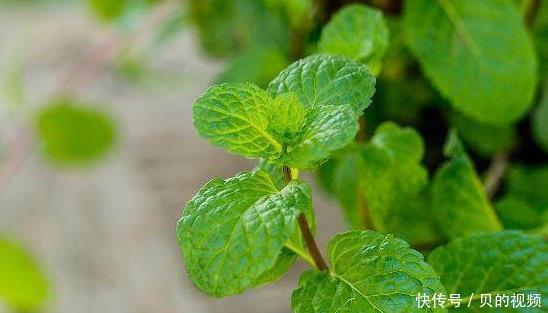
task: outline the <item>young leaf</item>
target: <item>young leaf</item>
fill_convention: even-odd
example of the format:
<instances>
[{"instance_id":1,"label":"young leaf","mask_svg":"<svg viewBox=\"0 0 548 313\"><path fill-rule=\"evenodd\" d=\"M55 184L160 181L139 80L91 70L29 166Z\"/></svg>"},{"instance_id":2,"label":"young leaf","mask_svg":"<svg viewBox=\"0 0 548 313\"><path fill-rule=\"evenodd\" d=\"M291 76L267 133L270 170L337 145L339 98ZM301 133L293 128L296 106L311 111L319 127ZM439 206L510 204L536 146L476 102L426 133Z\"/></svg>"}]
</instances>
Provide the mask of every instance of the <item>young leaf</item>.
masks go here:
<instances>
[{"instance_id":1,"label":"young leaf","mask_svg":"<svg viewBox=\"0 0 548 313\"><path fill-rule=\"evenodd\" d=\"M313 109L325 106L350 106L357 116L361 115L364 109L370 105L375 88L375 78L371 73L368 67L346 58L338 56L320 55L311 56L296 62L283 71L269 84L268 91L274 96L289 92L296 92L305 108Z\"/></svg>"},{"instance_id":2,"label":"young leaf","mask_svg":"<svg viewBox=\"0 0 548 313\"><path fill-rule=\"evenodd\" d=\"M38 113L36 129L38 138L42 141L43 147L43 152L46 157L59 164L80 164L98 159L111 149L114 144L116 136L116 127L110 117L103 112L83 106L72 101L66 100L51 103L45 107Z\"/></svg>"},{"instance_id":3,"label":"young leaf","mask_svg":"<svg viewBox=\"0 0 548 313\"><path fill-rule=\"evenodd\" d=\"M270 160L278 159L282 151L282 144L267 131L268 125L268 107L272 100L265 91L253 84L247 83L245 84L224 84L211 87L199 98L194 102L193 109L194 124L200 135L206 138L214 145L224 148L229 151L251 158L257 158L261 157Z\"/></svg>"},{"instance_id":4,"label":"young leaf","mask_svg":"<svg viewBox=\"0 0 548 313\"><path fill-rule=\"evenodd\" d=\"M29 253L13 242L4 238L0 238L0 304L5 302L12 310L19 312L33 312L43 308L49 294L49 284L44 274L35 260Z\"/></svg>"},{"instance_id":5,"label":"young leaf","mask_svg":"<svg viewBox=\"0 0 548 313\"><path fill-rule=\"evenodd\" d=\"M370 231L352 231L335 236L329 243L328 253L332 268L330 273L315 271L305 272L301 277L298 288L292 294L292 306L295 313L327 313L342 312L355 313L378 312L419 312L425 309L418 309L416 301L417 294L425 293L431 296L435 293L446 293L436 273L424 260L420 253L411 249L403 240ZM445 312L444 308L430 309L426 312Z\"/></svg>"},{"instance_id":6,"label":"young leaf","mask_svg":"<svg viewBox=\"0 0 548 313\"><path fill-rule=\"evenodd\" d=\"M291 240L298 234L297 217L302 213L311 214L311 200L310 189L305 182L298 180L293 181L279 191L267 173L259 170L251 173L245 172L226 180L215 179L206 184L186 206L177 226L178 241L190 276L195 285L204 292L217 298L240 293L247 289L277 280L294 260L296 256L283 248L286 241Z\"/></svg>"},{"instance_id":7,"label":"young leaf","mask_svg":"<svg viewBox=\"0 0 548 313\"><path fill-rule=\"evenodd\" d=\"M542 238L530 236L516 231L505 231L496 233L478 234L456 240L445 246L434 250L429 256L428 261L441 276L441 280L449 293L461 295L463 304L470 301L469 297L473 296L470 308L464 308L466 312L483 311L488 308L480 308L479 294L492 294L494 299L496 294L531 293L542 293L542 297L548 296L546 286L548 286L548 271L546 271L546 261L548 257L548 249ZM507 310L498 310L492 312L502 312ZM537 312L532 309L526 312Z\"/></svg>"},{"instance_id":8,"label":"young leaf","mask_svg":"<svg viewBox=\"0 0 548 313\"><path fill-rule=\"evenodd\" d=\"M441 230L447 238L452 239L482 231L494 231L501 230L502 227L490 204L483 187L479 179L472 163L468 157L457 136L456 133L452 132L446 145L446 154L452 158L447 162L438 170L433 183L432 197L433 207L436 213L438 222Z\"/></svg>"},{"instance_id":9,"label":"young leaf","mask_svg":"<svg viewBox=\"0 0 548 313\"><path fill-rule=\"evenodd\" d=\"M493 124L508 124L519 119L531 107L536 81L536 59L532 43L523 25L521 16L511 1L489 0L463 0L459 1L445 0L411 0L405 2L405 28L411 50L418 59L424 71L434 84L452 103L457 110L477 120Z\"/></svg>"},{"instance_id":10,"label":"young leaf","mask_svg":"<svg viewBox=\"0 0 548 313\"><path fill-rule=\"evenodd\" d=\"M287 151L282 160L284 164L295 168L304 169L313 167L319 162L330 156L333 152L342 148L349 144L354 139L359 127L358 123L353 111L350 107L342 106L334 106L324 105L308 111L307 120L300 137L295 143L287 147Z\"/></svg>"},{"instance_id":11,"label":"young leaf","mask_svg":"<svg viewBox=\"0 0 548 313\"><path fill-rule=\"evenodd\" d=\"M282 94L278 95L272 102L270 106L268 119L269 123L269 130L284 142L289 144L296 140L305 123L305 111L299 99L295 93L289 92L291 93Z\"/></svg>"},{"instance_id":12,"label":"young leaf","mask_svg":"<svg viewBox=\"0 0 548 313\"><path fill-rule=\"evenodd\" d=\"M356 4L343 7L330 21L324 28L322 32L318 47L320 52L335 55L341 55L366 63L372 67L375 73L379 71L381 59L388 46L388 41L389 33L381 11L364 5Z\"/></svg>"}]
</instances>

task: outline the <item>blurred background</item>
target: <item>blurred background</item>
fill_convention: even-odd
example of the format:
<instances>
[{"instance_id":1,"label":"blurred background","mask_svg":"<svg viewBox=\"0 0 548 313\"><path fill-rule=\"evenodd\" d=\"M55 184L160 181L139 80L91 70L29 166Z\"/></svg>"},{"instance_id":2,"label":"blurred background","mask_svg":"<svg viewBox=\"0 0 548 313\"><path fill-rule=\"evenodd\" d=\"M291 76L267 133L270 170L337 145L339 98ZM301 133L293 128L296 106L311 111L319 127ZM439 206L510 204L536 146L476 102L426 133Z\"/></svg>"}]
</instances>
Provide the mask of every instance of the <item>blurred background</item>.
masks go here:
<instances>
[{"instance_id":1,"label":"blurred background","mask_svg":"<svg viewBox=\"0 0 548 313\"><path fill-rule=\"evenodd\" d=\"M364 2L383 13L390 42L382 42L384 57L375 55L359 61L369 64L378 77L374 104L367 109L365 133L372 134L377 125L387 120L414 127L422 134L425 145L424 167L432 171L444 162L442 147L449 128L457 128L480 174L488 176L511 158L511 175L523 192L545 185L548 180L547 82L548 1L543 1L535 22L524 10L525 22L535 40L540 66L539 85L534 101L534 117L528 116L513 124L501 126L487 125L456 112L424 77L419 65L405 46L400 17L402 0L335 0L329 1L289 0L0 0L0 312L34 313L149 312L207 313L228 312L290 313L290 295L305 264L299 263L277 284L221 300L208 298L193 287L185 272L175 234L175 225L185 204L204 183L215 177L228 177L254 167L256 163L224 152L198 137L192 123L192 102L214 83L252 81L263 87L292 61L316 52L323 26L338 9L351 2ZM319 243L323 248L332 234L347 229L337 202L324 190L332 190L333 164L328 162L319 170L318 180L305 176L313 184ZM547 218L545 189L534 195L528 220L519 212L494 205L506 228L537 230ZM488 193L497 202L504 197L506 179L500 177ZM425 221L425 237L438 245L441 241L430 221ZM415 247L432 248L432 243L397 234ZM543 170L538 179L531 179L523 164ZM416 218L427 220L429 208ZM522 1L512 0L519 7Z\"/></svg>"},{"instance_id":2,"label":"blurred background","mask_svg":"<svg viewBox=\"0 0 548 313\"><path fill-rule=\"evenodd\" d=\"M0 237L30 254L47 280L47 299L44 307L31 312L186 312L191 313L212 312L289 312L289 294L296 284L297 270L279 284L225 300L213 300L196 291L185 274L174 230L182 208L199 187L212 177L228 177L252 167L253 163L215 148L197 136L192 124L191 108L193 100L204 91L224 68L224 62L206 57L200 49L195 31L180 19L180 2L162 3L155 7L139 8L115 22L101 16L84 1L0 1L0 121ZM330 221L320 236L325 239L342 227L339 212L317 198L319 211L328 216L319 220ZM113 134L88 138L65 115L72 115L83 124L90 119L108 119L109 127L96 123L97 130ZM98 156L77 144L94 145L109 147ZM17 282L3 282L0 276L0 288L17 288ZM70 142L73 146L55 148L55 139ZM47 127L53 135L63 137L47 139ZM35 289L41 284L33 282Z\"/></svg>"}]
</instances>

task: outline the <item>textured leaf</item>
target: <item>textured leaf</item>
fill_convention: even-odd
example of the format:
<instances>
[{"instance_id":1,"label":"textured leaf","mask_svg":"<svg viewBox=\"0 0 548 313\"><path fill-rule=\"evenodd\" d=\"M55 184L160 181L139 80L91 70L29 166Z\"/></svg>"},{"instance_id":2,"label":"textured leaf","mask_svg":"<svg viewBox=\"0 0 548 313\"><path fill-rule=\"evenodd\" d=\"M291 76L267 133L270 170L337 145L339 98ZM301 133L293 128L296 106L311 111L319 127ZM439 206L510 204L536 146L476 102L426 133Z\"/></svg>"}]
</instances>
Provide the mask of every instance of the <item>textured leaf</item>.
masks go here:
<instances>
[{"instance_id":1,"label":"textured leaf","mask_svg":"<svg viewBox=\"0 0 548 313\"><path fill-rule=\"evenodd\" d=\"M200 135L206 138L214 145L224 148L228 151L252 158L262 157L268 160L278 159L282 151L282 144L275 139L267 130L268 126L268 106L272 100L265 91L255 85L249 84L224 84L211 87L199 98L194 102L193 109L194 124Z\"/></svg>"},{"instance_id":2,"label":"textured leaf","mask_svg":"<svg viewBox=\"0 0 548 313\"><path fill-rule=\"evenodd\" d=\"M323 53L345 56L368 64L373 68L375 72L379 72L381 59L387 49L389 33L381 11L364 5L355 4L346 6L335 14L330 21L324 28L319 43L319 51Z\"/></svg>"},{"instance_id":3,"label":"textured leaf","mask_svg":"<svg viewBox=\"0 0 548 313\"><path fill-rule=\"evenodd\" d=\"M394 313L399 312L444 312L444 309L417 309L416 294L425 293L430 295L446 292L434 270L423 260L423 256L418 252L411 249L403 240L369 231L352 231L335 236L329 244L328 253L332 268L330 273L315 271L305 272L301 277L298 288L292 294L292 306L295 313L333 313L340 312L357 313L380 312Z\"/></svg>"},{"instance_id":4,"label":"textured leaf","mask_svg":"<svg viewBox=\"0 0 548 313\"><path fill-rule=\"evenodd\" d=\"M539 227L548 222L548 195L546 192L546 186L548 186L548 165L542 166L532 166L528 167L522 166L514 166L509 169L507 173L507 181L505 187L505 193L502 198L496 205L496 209L505 227L513 229L530 229Z\"/></svg>"},{"instance_id":5,"label":"textured leaf","mask_svg":"<svg viewBox=\"0 0 548 313\"><path fill-rule=\"evenodd\" d=\"M305 123L305 111L299 99L295 93L289 92L291 93L282 94L278 95L271 103L268 113L269 129L277 138L281 138L282 142L290 144L300 138L298 137Z\"/></svg>"},{"instance_id":6,"label":"textured leaf","mask_svg":"<svg viewBox=\"0 0 548 313\"><path fill-rule=\"evenodd\" d=\"M64 100L55 102L45 107L38 113L36 129L38 138L42 141L42 150L46 157L59 164L80 164L94 160L102 156L112 148L114 144L116 136L116 128L111 118L104 113L95 109L89 108L72 101Z\"/></svg>"},{"instance_id":7,"label":"textured leaf","mask_svg":"<svg viewBox=\"0 0 548 313\"><path fill-rule=\"evenodd\" d=\"M291 167L303 169L310 168L316 165L321 161L329 157L331 153L344 147L353 141L358 130L359 126L353 111L350 107L342 106L329 106L325 105L308 111L307 117L307 121L302 131L302 134L296 143L288 146L286 155L284 157L283 162Z\"/></svg>"},{"instance_id":8,"label":"textured leaf","mask_svg":"<svg viewBox=\"0 0 548 313\"><path fill-rule=\"evenodd\" d=\"M405 22L408 41L412 51L418 59L424 71L434 84L452 103L456 109L477 120L493 124L506 124L518 120L531 107L536 81L536 59L533 46L523 25L521 15L510 1L492 0L456 0L411 0L405 2Z\"/></svg>"},{"instance_id":9,"label":"textured leaf","mask_svg":"<svg viewBox=\"0 0 548 313\"><path fill-rule=\"evenodd\" d=\"M43 308L49 294L49 285L47 279L34 258L29 253L13 242L4 238L0 238L0 304L5 303L16 312L26 312L37 311Z\"/></svg>"},{"instance_id":10,"label":"textured leaf","mask_svg":"<svg viewBox=\"0 0 548 313\"><path fill-rule=\"evenodd\" d=\"M516 231L505 231L500 233L480 234L456 240L445 246L434 250L429 256L428 261L440 275L448 293L459 293L463 299L460 312L542 312L542 309L521 309L505 310L499 309L479 308L480 304L479 300L473 301L470 308L463 307L468 301L472 293L476 296L482 294L493 294L493 300L496 294L532 293L542 293L542 297L547 297L548 271L546 271L546 263L548 259L548 250L545 242L539 237L528 236Z\"/></svg>"},{"instance_id":11,"label":"textured leaf","mask_svg":"<svg viewBox=\"0 0 548 313\"><path fill-rule=\"evenodd\" d=\"M513 144L516 139L516 128L512 125L497 126L479 122L464 115L456 113L452 115L451 118L452 125L458 130L464 142L481 155L485 157L489 157L502 150L509 148Z\"/></svg>"},{"instance_id":12,"label":"textured leaf","mask_svg":"<svg viewBox=\"0 0 548 313\"><path fill-rule=\"evenodd\" d=\"M317 108L323 106L350 106L358 117L370 103L374 93L375 79L368 67L346 58L337 56L313 55L292 64L278 75L270 84L268 90L274 96L284 93L291 92L296 92L306 109Z\"/></svg>"},{"instance_id":13,"label":"textured leaf","mask_svg":"<svg viewBox=\"0 0 548 313\"><path fill-rule=\"evenodd\" d=\"M548 82L547 85L544 89L544 93L541 101L537 109L534 111L532 120L533 134L538 144L548 153ZM547 76L547 82L548 80L548 74Z\"/></svg>"},{"instance_id":14,"label":"textured leaf","mask_svg":"<svg viewBox=\"0 0 548 313\"><path fill-rule=\"evenodd\" d=\"M311 206L310 188L304 182L297 180L290 183L280 192L266 173L261 170L250 173L242 173L233 178L225 180L215 179L206 184L187 205L177 226L178 239L189 274L195 285L210 296L221 297L240 293L245 290L278 279L295 259L283 245L298 233L296 220L299 214L309 211Z\"/></svg>"},{"instance_id":15,"label":"textured leaf","mask_svg":"<svg viewBox=\"0 0 548 313\"><path fill-rule=\"evenodd\" d=\"M466 154L455 133L451 133L446 149L451 159L442 166L438 171L434 179L432 192L433 206L441 230L447 238L452 239L463 236L482 231L495 231L503 229L491 206L473 165L471 161Z\"/></svg>"}]
</instances>

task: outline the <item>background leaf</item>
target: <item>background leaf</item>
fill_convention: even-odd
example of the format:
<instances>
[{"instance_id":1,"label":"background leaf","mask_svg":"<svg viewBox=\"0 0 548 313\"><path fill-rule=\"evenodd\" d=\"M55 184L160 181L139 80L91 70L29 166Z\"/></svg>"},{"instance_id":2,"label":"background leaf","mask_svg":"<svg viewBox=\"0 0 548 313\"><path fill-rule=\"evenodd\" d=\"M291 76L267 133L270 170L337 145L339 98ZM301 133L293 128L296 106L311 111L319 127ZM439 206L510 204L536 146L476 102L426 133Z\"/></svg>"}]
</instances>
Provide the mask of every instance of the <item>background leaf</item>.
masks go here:
<instances>
[{"instance_id":1,"label":"background leaf","mask_svg":"<svg viewBox=\"0 0 548 313\"><path fill-rule=\"evenodd\" d=\"M533 134L538 144L548 153L548 83L546 83L546 87L544 89L543 95L539 105L533 114L532 121ZM547 77L548 80L548 74Z\"/></svg>"},{"instance_id":2,"label":"background leaf","mask_svg":"<svg viewBox=\"0 0 548 313\"><path fill-rule=\"evenodd\" d=\"M93 161L101 157L113 147L116 137L116 128L111 118L103 112L97 110L83 105L71 100L60 100L52 103L39 111L36 122L36 127L37 135L42 143L42 151L46 157L58 164L81 164L87 162Z\"/></svg>"},{"instance_id":3,"label":"background leaf","mask_svg":"<svg viewBox=\"0 0 548 313\"><path fill-rule=\"evenodd\" d=\"M517 165L512 167L508 170L505 188L505 192L501 199L497 202L495 207L505 227L512 229L529 229L541 227L544 224L548 223L548 195L546 192L546 186L548 186L548 165L540 166L531 166L529 167Z\"/></svg>"},{"instance_id":4,"label":"background leaf","mask_svg":"<svg viewBox=\"0 0 548 313\"><path fill-rule=\"evenodd\" d=\"M423 256L418 252L411 249L403 240L370 231L352 231L335 236L329 243L328 252L330 262L332 267L330 273L315 271L305 272L301 277L298 288L292 294L292 306L295 313L344 312L353 313L376 312L445 312L441 309L426 310L417 308L416 297L419 293L431 294L446 292L434 270L423 260Z\"/></svg>"},{"instance_id":5,"label":"background leaf","mask_svg":"<svg viewBox=\"0 0 548 313\"><path fill-rule=\"evenodd\" d=\"M206 184L186 206L177 226L178 239L189 274L193 282L197 287L210 296L221 297L240 293L247 289L277 280L296 259L284 249L285 242L298 234L297 216L311 210L311 200L310 189L306 183L297 180L290 183L280 192L268 175L263 170L249 173L243 173L226 180L215 179Z\"/></svg>"},{"instance_id":6,"label":"background leaf","mask_svg":"<svg viewBox=\"0 0 548 313\"><path fill-rule=\"evenodd\" d=\"M372 68L374 72L379 72L381 64L381 59L388 46L388 41L389 33L381 11L361 4L346 5L332 17L328 24L324 26L318 46L320 52L335 55L340 55L354 59L361 62L367 63Z\"/></svg>"},{"instance_id":7,"label":"background leaf","mask_svg":"<svg viewBox=\"0 0 548 313\"><path fill-rule=\"evenodd\" d=\"M438 171L434 179L432 194L432 204L438 220L439 228L448 239L452 239L482 231L494 231L501 230L502 227L490 204L483 187L476 172L473 164L466 154L455 133L452 133L449 138L446 150L451 157L450 161L446 162Z\"/></svg>"},{"instance_id":8,"label":"background leaf","mask_svg":"<svg viewBox=\"0 0 548 313\"><path fill-rule=\"evenodd\" d=\"M486 294L541 293L543 298L547 297L548 273L545 268L548 252L546 244L540 237L534 237L514 231L505 231L491 234L479 234L456 240L445 246L434 250L429 256L428 261L441 276L441 280L446 287L448 293L458 293L464 298L473 295ZM472 302L472 306L468 308L461 306L460 312L511 312L542 312L542 309L513 309L503 310L499 308L479 308L479 300ZM463 300L464 305L469 300Z\"/></svg>"},{"instance_id":9,"label":"background leaf","mask_svg":"<svg viewBox=\"0 0 548 313\"><path fill-rule=\"evenodd\" d=\"M405 3L405 27L409 46L419 61L425 73L439 90L449 99L457 110L477 120L494 124L506 124L518 120L530 107L535 91L537 65L533 46L525 29L519 12L510 1L492 0L479 1L473 0L454 1L450 0L410 0Z\"/></svg>"},{"instance_id":10,"label":"background leaf","mask_svg":"<svg viewBox=\"0 0 548 313\"><path fill-rule=\"evenodd\" d=\"M4 302L13 310L19 312L26 312L37 311L43 308L49 295L49 283L34 257L17 244L10 240L0 237L0 302Z\"/></svg>"}]
</instances>

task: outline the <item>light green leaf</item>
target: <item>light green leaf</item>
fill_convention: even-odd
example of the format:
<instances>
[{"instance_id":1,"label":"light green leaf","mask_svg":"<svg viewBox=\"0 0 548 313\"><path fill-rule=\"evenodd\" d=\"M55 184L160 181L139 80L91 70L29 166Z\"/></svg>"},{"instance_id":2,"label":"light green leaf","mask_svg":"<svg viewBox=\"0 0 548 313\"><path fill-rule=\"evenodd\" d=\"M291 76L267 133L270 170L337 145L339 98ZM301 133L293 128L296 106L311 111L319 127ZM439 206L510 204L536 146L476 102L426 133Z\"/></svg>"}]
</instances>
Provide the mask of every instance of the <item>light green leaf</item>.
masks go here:
<instances>
[{"instance_id":1,"label":"light green leaf","mask_svg":"<svg viewBox=\"0 0 548 313\"><path fill-rule=\"evenodd\" d=\"M25 250L10 240L0 237L0 304L4 303L13 310L19 312L28 312L37 311L43 308L49 295L49 284L44 274L35 259Z\"/></svg>"},{"instance_id":2,"label":"light green leaf","mask_svg":"<svg viewBox=\"0 0 548 313\"><path fill-rule=\"evenodd\" d=\"M533 114L532 121L533 134L538 144L548 153L548 81L547 85L544 89L544 93L541 101L539 105ZM548 79L548 73L547 75L547 81Z\"/></svg>"},{"instance_id":3,"label":"light green leaf","mask_svg":"<svg viewBox=\"0 0 548 313\"><path fill-rule=\"evenodd\" d=\"M46 157L58 164L83 164L87 162L93 161L103 156L113 147L116 137L116 128L111 118L105 113L70 100L62 100L53 102L39 111L36 122L36 126L37 136L42 143L42 151Z\"/></svg>"},{"instance_id":4,"label":"light green leaf","mask_svg":"<svg viewBox=\"0 0 548 313\"><path fill-rule=\"evenodd\" d=\"M278 95L271 103L268 114L269 129L277 138L281 138L282 142L289 144L298 139L298 136L302 129L305 123L305 111L299 99L295 93L289 92L291 93L282 94Z\"/></svg>"},{"instance_id":5,"label":"light green leaf","mask_svg":"<svg viewBox=\"0 0 548 313\"><path fill-rule=\"evenodd\" d=\"M243 173L226 180L215 179L206 184L187 205L177 226L178 239L189 274L195 285L210 296L221 297L240 293L247 289L277 280L285 271L295 258L283 245L298 234L297 217L301 214L311 210L311 200L310 189L307 184L300 180L293 181L280 191L268 175L263 170L249 173Z\"/></svg>"},{"instance_id":6,"label":"light green leaf","mask_svg":"<svg viewBox=\"0 0 548 313\"><path fill-rule=\"evenodd\" d=\"M287 147L287 151L282 161L289 166L295 168L304 169L313 167L330 156L333 152L342 148L352 142L359 128L357 120L352 109L346 106L331 106L325 105L308 111L307 120L300 137L295 143Z\"/></svg>"},{"instance_id":7,"label":"light green leaf","mask_svg":"<svg viewBox=\"0 0 548 313\"><path fill-rule=\"evenodd\" d=\"M512 146L516 139L516 130L514 125L507 125L499 126L482 123L468 117L462 114L454 113L451 117L452 125L457 129L463 140L467 144L482 156L489 157L499 152Z\"/></svg>"},{"instance_id":8,"label":"light green leaf","mask_svg":"<svg viewBox=\"0 0 548 313\"><path fill-rule=\"evenodd\" d=\"M319 51L328 54L345 56L368 64L373 68L375 72L379 72L381 60L388 46L388 42L389 32L381 11L361 4L352 4L344 7L334 15L327 25L323 28L319 44Z\"/></svg>"},{"instance_id":9,"label":"light green leaf","mask_svg":"<svg viewBox=\"0 0 548 313\"><path fill-rule=\"evenodd\" d=\"M436 293L445 293L445 289L434 270L423 260L423 256L418 252L411 249L403 240L369 231L352 231L335 236L329 244L328 253L331 266L330 273L315 271L305 272L301 277L298 288L292 294L292 306L295 313L331 313L342 312L353 313L384 312L388 313L401 312L446 312L442 309L419 309L415 300L418 293L432 295Z\"/></svg>"},{"instance_id":10,"label":"light green leaf","mask_svg":"<svg viewBox=\"0 0 548 313\"><path fill-rule=\"evenodd\" d=\"M540 166L530 166L528 167L515 165L511 167L507 172L507 179L505 187L505 193L501 199L496 203L496 209L505 227L513 229L530 229L539 227L544 223L548 222L548 193L546 193L546 186L548 186L548 165Z\"/></svg>"},{"instance_id":11,"label":"light green leaf","mask_svg":"<svg viewBox=\"0 0 548 313\"><path fill-rule=\"evenodd\" d=\"M357 116L361 115L364 109L370 105L375 88L375 78L371 73L368 67L346 58L338 56L314 55L296 62L280 73L270 84L268 90L273 96L289 92L296 92L305 108L313 109L325 106L348 106L352 108Z\"/></svg>"},{"instance_id":12,"label":"light green leaf","mask_svg":"<svg viewBox=\"0 0 548 313\"><path fill-rule=\"evenodd\" d=\"M510 312L510 309L506 310L485 307L480 309L479 294L492 294L494 299L496 294L531 293L542 293L542 297L547 297L548 275L546 268L546 261L548 257L548 250L545 242L539 237L534 237L515 231L506 231L498 233L479 234L456 240L445 246L434 250L429 256L428 261L440 275L448 293L458 293L464 298L459 312ZM543 312L542 309L512 309L511 312ZM470 308L463 307L469 300L473 293L474 297Z\"/></svg>"},{"instance_id":13,"label":"light green leaf","mask_svg":"<svg viewBox=\"0 0 548 313\"><path fill-rule=\"evenodd\" d=\"M494 231L501 230L502 227L490 204L483 187L476 172L473 164L466 154L455 133L451 133L446 148L446 153L452 158L447 162L438 170L433 183L432 198L433 206L441 230L447 238L452 239L468 235L476 232L485 231Z\"/></svg>"},{"instance_id":14,"label":"light green leaf","mask_svg":"<svg viewBox=\"0 0 548 313\"><path fill-rule=\"evenodd\" d=\"M425 73L439 90L449 99L457 110L477 120L493 124L508 124L521 118L531 106L536 83L537 63L532 43L524 27L519 12L510 1L492 0L479 1L475 0L411 0L405 2L405 28L408 41L412 51L418 59Z\"/></svg>"},{"instance_id":15,"label":"light green leaf","mask_svg":"<svg viewBox=\"0 0 548 313\"><path fill-rule=\"evenodd\" d=\"M265 91L253 84L224 84L211 87L199 98L194 102L193 109L194 124L200 135L206 138L214 145L224 148L229 151L251 158L257 158L262 157L268 160L278 159L282 151L282 144L267 131L268 125L268 107L272 100Z\"/></svg>"}]
</instances>

